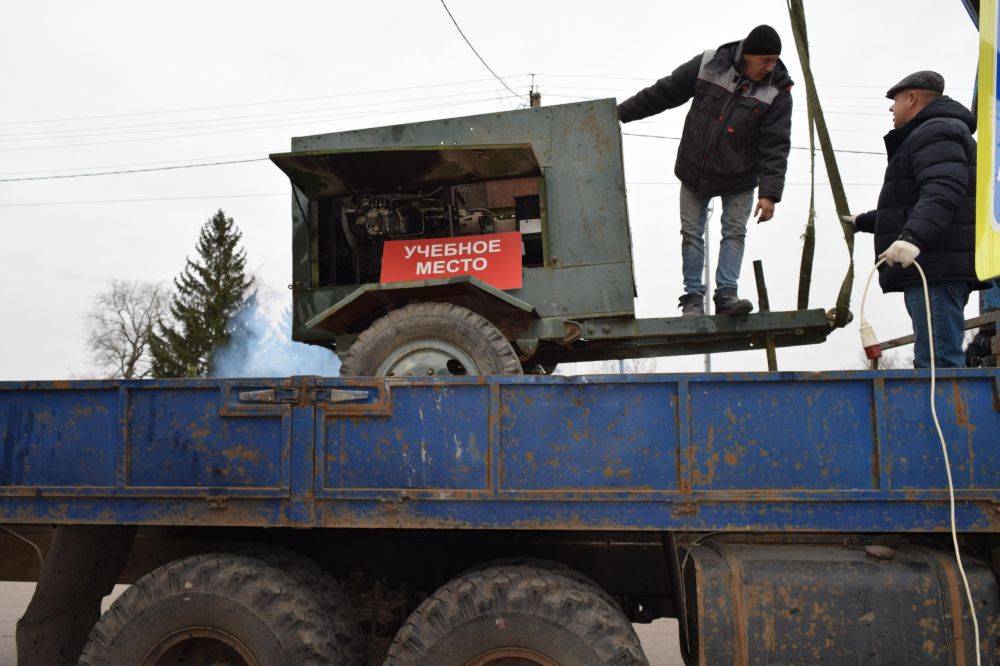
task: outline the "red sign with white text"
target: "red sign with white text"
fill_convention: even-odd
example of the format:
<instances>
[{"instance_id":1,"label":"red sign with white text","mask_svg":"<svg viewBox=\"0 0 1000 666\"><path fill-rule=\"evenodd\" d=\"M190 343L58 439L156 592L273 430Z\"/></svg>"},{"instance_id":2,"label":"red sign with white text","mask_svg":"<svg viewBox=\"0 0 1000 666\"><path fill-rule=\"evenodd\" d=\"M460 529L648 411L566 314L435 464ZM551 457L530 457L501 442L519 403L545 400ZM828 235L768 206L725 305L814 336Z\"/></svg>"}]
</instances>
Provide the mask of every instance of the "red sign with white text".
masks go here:
<instances>
[{"instance_id":1,"label":"red sign with white text","mask_svg":"<svg viewBox=\"0 0 1000 666\"><path fill-rule=\"evenodd\" d=\"M381 278L382 283L436 279L472 275L499 289L516 289L522 287L522 247L520 231L479 235L425 239L413 239L386 241L383 248Z\"/></svg>"}]
</instances>

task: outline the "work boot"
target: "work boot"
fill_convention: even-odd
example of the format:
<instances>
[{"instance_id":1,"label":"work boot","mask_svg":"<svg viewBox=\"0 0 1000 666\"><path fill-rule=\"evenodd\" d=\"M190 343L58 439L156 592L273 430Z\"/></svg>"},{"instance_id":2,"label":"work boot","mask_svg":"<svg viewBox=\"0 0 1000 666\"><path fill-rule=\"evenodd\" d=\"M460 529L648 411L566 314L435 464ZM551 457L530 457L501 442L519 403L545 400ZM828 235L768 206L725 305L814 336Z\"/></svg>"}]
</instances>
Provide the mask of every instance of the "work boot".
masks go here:
<instances>
[{"instance_id":1,"label":"work boot","mask_svg":"<svg viewBox=\"0 0 1000 666\"><path fill-rule=\"evenodd\" d=\"M716 314L743 315L749 314L753 309L752 303L748 300L739 298L736 291L716 291L713 297Z\"/></svg>"},{"instance_id":2,"label":"work boot","mask_svg":"<svg viewBox=\"0 0 1000 666\"><path fill-rule=\"evenodd\" d=\"M682 316L700 316L705 314L704 307L704 296L697 294L683 294L679 300L679 306L682 310Z\"/></svg>"}]
</instances>

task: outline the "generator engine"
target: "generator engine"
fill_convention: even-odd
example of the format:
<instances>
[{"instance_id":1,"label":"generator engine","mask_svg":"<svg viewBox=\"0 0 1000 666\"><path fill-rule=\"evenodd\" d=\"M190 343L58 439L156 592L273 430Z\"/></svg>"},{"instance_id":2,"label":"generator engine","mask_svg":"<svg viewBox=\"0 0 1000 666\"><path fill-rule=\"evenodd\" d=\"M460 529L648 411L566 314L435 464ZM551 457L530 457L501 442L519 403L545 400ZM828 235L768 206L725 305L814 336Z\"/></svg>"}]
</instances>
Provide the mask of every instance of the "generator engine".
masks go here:
<instances>
[{"instance_id":1,"label":"generator engine","mask_svg":"<svg viewBox=\"0 0 1000 666\"><path fill-rule=\"evenodd\" d=\"M544 258L542 242L542 174L531 148L520 143L508 146L470 147L452 146L382 150L346 150L276 159L291 174L298 192L308 197L309 207L296 198L296 215L302 225L297 248L309 265L309 283L312 288L343 287L379 283L383 277L382 263L386 244L520 232L522 268L542 267Z\"/></svg>"},{"instance_id":2,"label":"generator engine","mask_svg":"<svg viewBox=\"0 0 1000 666\"><path fill-rule=\"evenodd\" d=\"M452 236L492 233L495 229L497 218L493 212L487 209L469 209L464 188L460 187L438 188L430 193L398 193L355 195L343 206L349 235L356 237L361 235L374 240Z\"/></svg>"}]
</instances>

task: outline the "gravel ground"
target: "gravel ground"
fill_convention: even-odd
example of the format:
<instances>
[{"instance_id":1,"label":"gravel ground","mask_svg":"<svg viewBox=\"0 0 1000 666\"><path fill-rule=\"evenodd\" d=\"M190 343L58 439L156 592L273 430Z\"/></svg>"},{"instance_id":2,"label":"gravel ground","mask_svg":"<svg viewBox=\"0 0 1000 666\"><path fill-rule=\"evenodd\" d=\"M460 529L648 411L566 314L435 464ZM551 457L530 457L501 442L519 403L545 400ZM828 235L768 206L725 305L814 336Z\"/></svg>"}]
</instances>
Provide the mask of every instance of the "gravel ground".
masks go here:
<instances>
[{"instance_id":1,"label":"gravel ground","mask_svg":"<svg viewBox=\"0 0 1000 666\"><path fill-rule=\"evenodd\" d=\"M30 583L0 583L0 666L16 666L16 655L14 635L16 622L30 600L34 585ZM682 666L678 641L676 621L664 619L645 625L635 625L651 666ZM105 609L126 586L117 586L116 593L105 599Z\"/></svg>"}]
</instances>

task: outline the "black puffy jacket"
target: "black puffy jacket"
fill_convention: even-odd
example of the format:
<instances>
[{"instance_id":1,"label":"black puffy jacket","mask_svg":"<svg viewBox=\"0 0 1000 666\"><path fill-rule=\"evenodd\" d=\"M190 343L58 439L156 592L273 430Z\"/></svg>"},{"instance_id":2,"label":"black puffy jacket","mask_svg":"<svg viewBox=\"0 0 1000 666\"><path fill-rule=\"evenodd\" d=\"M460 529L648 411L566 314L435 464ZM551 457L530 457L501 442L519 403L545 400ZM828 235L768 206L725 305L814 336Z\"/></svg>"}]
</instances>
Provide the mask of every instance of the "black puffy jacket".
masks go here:
<instances>
[{"instance_id":1,"label":"black puffy jacket","mask_svg":"<svg viewBox=\"0 0 1000 666\"><path fill-rule=\"evenodd\" d=\"M854 223L858 231L874 233L875 252L880 255L903 233L920 248L919 262L930 282L971 282L977 289L983 287L974 275L976 144L972 136L977 124L974 115L961 104L943 95L931 103L906 124L889 132L885 137L888 163L876 210L859 215ZM884 291L900 291L908 286L921 283L916 269L880 266L880 285Z\"/></svg>"},{"instance_id":2,"label":"black puffy jacket","mask_svg":"<svg viewBox=\"0 0 1000 666\"><path fill-rule=\"evenodd\" d=\"M680 106L693 98L693 103L687 115L675 165L675 174L687 187L702 197L740 192L759 187L759 196L781 201L789 151L792 105L790 90L792 82L785 67L780 61L770 76L762 82L754 82L741 75L741 42L732 42L698 55L649 87L621 103L618 108L621 123L631 122Z\"/></svg>"}]
</instances>

